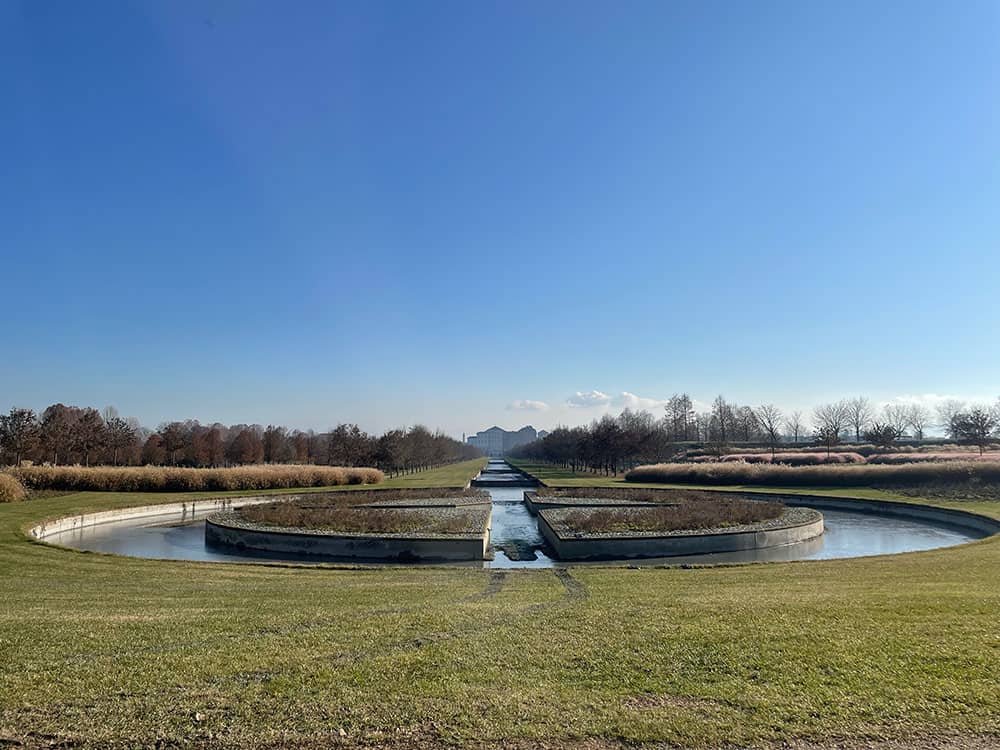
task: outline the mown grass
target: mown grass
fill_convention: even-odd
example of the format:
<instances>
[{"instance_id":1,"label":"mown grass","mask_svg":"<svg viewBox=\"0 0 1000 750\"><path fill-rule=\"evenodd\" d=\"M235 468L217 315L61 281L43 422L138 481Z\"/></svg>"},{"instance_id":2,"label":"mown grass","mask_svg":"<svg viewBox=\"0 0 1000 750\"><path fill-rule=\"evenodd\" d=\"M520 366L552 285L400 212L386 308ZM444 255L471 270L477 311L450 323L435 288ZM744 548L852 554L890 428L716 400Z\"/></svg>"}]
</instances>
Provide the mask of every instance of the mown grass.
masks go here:
<instances>
[{"instance_id":1,"label":"mown grass","mask_svg":"<svg viewBox=\"0 0 1000 750\"><path fill-rule=\"evenodd\" d=\"M495 572L464 568L339 569L146 561L62 550L28 541L21 529L41 519L113 503L142 503L145 497L81 494L0 505L0 737L39 746L62 742L92 746L307 747L350 746L427 747L506 742L557 747L590 738L593 746L657 741L695 747L851 737L926 737L1000 734L1000 587L1000 541L991 539L956 548L888 557L684 570L581 567L562 575L550 570ZM1000 503L982 501L975 506L1000 518Z\"/></svg>"}]
</instances>

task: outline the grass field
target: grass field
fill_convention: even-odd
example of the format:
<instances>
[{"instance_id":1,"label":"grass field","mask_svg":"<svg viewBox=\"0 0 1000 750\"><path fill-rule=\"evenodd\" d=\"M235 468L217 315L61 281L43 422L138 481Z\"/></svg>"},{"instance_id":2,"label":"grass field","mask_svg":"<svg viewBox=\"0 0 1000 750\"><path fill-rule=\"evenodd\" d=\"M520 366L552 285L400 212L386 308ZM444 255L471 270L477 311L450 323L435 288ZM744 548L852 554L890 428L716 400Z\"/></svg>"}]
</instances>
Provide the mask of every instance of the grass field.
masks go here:
<instances>
[{"instance_id":1,"label":"grass field","mask_svg":"<svg viewBox=\"0 0 1000 750\"><path fill-rule=\"evenodd\" d=\"M989 747L1000 734L1000 540L990 539L957 548L889 557L695 569L580 568L505 572L465 568L340 569L147 561L56 549L27 540L22 529L38 520L90 508L146 503L147 496L82 493L0 506L0 745L124 747L437 747L502 743L516 747L615 747L645 742L701 747L797 742L796 747L860 747L894 736L897 747ZM456 465L386 482L407 487L459 480L477 467ZM982 501L974 507L1000 517L1000 503Z\"/></svg>"}]
</instances>

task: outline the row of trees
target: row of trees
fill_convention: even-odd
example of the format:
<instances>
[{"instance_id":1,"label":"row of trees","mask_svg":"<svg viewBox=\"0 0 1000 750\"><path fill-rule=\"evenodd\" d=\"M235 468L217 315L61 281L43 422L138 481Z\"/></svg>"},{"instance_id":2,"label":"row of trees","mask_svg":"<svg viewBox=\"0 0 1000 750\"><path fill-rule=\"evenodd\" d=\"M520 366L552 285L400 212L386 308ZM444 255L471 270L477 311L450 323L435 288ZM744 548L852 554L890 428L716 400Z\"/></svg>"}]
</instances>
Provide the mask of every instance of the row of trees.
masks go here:
<instances>
[{"instance_id":1,"label":"row of trees","mask_svg":"<svg viewBox=\"0 0 1000 750\"><path fill-rule=\"evenodd\" d=\"M379 436L367 434L355 424L341 424L325 433L289 429L281 426L202 424L193 420L165 423L155 430L144 429L135 418L123 418L110 406L103 413L93 408L54 404L38 415L31 409L15 408L0 416L0 465L27 462L57 464L161 465L203 467L268 463L303 463L342 466L373 466L392 474L479 456L479 450L419 425L405 429L390 430Z\"/></svg>"},{"instance_id":2,"label":"row of trees","mask_svg":"<svg viewBox=\"0 0 1000 750\"><path fill-rule=\"evenodd\" d=\"M938 425L955 441L978 446L982 452L993 439L1000 439L1000 402L993 406L967 405L961 402L948 402L942 405L935 421L930 411L918 405L889 405L877 411L867 398L848 399L818 406L808 422L799 410L787 414L772 403L756 406L738 405L718 396L707 410L698 414L688 394L679 394L668 399L663 417L658 418L646 411L625 410L618 417L607 415L584 427L558 427L543 438L516 450L513 456L611 473L643 463L657 463L677 457L692 443L706 445L721 456L731 445L768 445L773 455L781 445L824 444L828 450L846 440L866 441L887 449L906 435L923 440L927 429Z\"/></svg>"},{"instance_id":3,"label":"row of trees","mask_svg":"<svg viewBox=\"0 0 1000 750\"><path fill-rule=\"evenodd\" d=\"M826 404L816 408L813 416L816 440L830 447L842 441L846 434L858 441L862 440L887 449L905 436L917 440L923 440L929 428L938 427L953 441L978 447L981 454L994 439L1000 438L1000 399L994 404L969 404L955 400L947 400L938 405L935 413L920 404L889 404L877 411L868 399L860 397Z\"/></svg>"}]
</instances>

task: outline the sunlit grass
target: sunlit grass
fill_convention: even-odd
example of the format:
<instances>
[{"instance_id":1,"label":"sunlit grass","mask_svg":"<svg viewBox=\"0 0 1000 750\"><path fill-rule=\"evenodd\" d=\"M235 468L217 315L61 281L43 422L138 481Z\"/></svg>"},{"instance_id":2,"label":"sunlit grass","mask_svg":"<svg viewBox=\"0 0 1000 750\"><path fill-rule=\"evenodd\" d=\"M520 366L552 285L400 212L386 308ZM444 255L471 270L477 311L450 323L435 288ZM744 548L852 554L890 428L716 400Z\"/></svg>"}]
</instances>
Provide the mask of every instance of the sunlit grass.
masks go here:
<instances>
[{"instance_id":1,"label":"sunlit grass","mask_svg":"<svg viewBox=\"0 0 1000 750\"><path fill-rule=\"evenodd\" d=\"M22 529L43 519L101 507L146 503L151 494L80 493L0 505L0 737L37 745L76 743L86 746L326 747L333 744L437 747L481 743L561 746L586 739L610 744L652 741L705 748L802 739L962 736L1000 732L1000 587L1000 540L991 539L950 549L875 558L690 569L576 567L567 581L550 570L496 571L455 567L341 569L151 561L68 551L29 541ZM1000 516L1000 503L949 504ZM476 468L443 467L438 473L458 481Z\"/></svg>"}]
</instances>

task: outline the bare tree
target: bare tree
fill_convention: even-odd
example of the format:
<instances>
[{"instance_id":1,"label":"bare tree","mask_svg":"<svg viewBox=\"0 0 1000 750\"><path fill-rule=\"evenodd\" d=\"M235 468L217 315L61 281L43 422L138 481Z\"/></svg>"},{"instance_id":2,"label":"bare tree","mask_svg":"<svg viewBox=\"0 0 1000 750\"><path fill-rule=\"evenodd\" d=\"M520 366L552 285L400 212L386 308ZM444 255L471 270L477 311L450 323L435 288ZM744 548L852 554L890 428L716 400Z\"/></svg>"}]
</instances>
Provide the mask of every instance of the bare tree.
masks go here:
<instances>
[{"instance_id":1,"label":"bare tree","mask_svg":"<svg viewBox=\"0 0 1000 750\"><path fill-rule=\"evenodd\" d=\"M908 414L908 425L912 429L914 438L918 440L923 440L925 436L925 431L931 424L931 414L928 408L919 403L914 403L909 407Z\"/></svg>"},{"instance_id":2,"label":"bare tree","mask_svg":"<svg viewBox=\"0 0 1000 750\"><path fill-rule=\"evenodd\" d=\"M672 395L665 406L666 418L669 426L671 439L675 441L688 441L696 438L696 417L692 400L687 393Z\"/></svg>"},{"instance_id":3,"label":"bare tree","mask_svg":"<svg viewBox=\"0 0 1000 750\"><path fill-rule=\"evenodd\" d=\"M817 429L829 429L833 431L839 436L843 434L848 426L850 417L848 403L842 400L821 405L814 410L813 419L814 424Z\"/></svg>"},{"instance_id":4,"label":"bare tree","mask_svg":"<svg viewBox=\"0 0 1000 750\"><path fill-rule=\"evenodd\" d=\"M781 410L776 406L772 404L766 404L758 407L755 412L757 421L767 440L771 449L772 461L773 461L777 445L781 440L781 432L783 417Z\"/></svg>"},{"instance_id":5,"label":"bare tree","mask_svg":"<svg viewBox=\"0 0 1000 750\"><path fill-rule=\"evenodd\" d=\"M785 423L785 429L793 438L793 443L798 443L801 435L802 436L806 433L807 427L803 420L803 416L801 411L794 411L789 416Z\"/></svg>"},{"instance_id":6,"label":"bare tree","mask_svg":"<svg viewBox=\"0 0 1000 750\"><path fill-rule=\"evenodd\" d=\"M715 443L718 454L721 455L732 438L735 419L733 407L727 402L723 396L719 394L713 402L710 416L709 429L711 442Z\"/></svg>"},{"instance_id":7,"label":"bare tree","mask_svg":"<svg viewBox=\"0 0 1000 750\"><path fill-rule=\"evenodd\" d=\"M734 409L735 425L739 440L747 443L755 441L761 437L761 430L755 410L751 407L747 406L741 406Z\"/></svg>"},{"instance_id":8,"label":"bare tree","mask_svg":"<svg viewBox=\"0 0 1000 750\"><path fill-rule=\"evenodd\" d=\"M881 421L890 425L895 429L898 437L902 437L905 433L910 424L910 410L908 406L904 404L894 403L889 403L883 409Z\"/></svg>"},{"instance_id":9,"label":"bare tree","mask_svg":"<svg viewBox=\"0 0 1000 750\"><path fill-rule=\"evenodd\" d=\"M841 435L849 424L850 414L848 403L844 400L822 405L814 410L813 420L816 431L816 438L827 447L828 457L832 451L832 447L840 442Z\"/></svg>"},{"instance_id":10,"label":"bare tree","mask_svg":"<svg viewBox=\"0 0 1000 750\"><path fill-rule=\"evenodd\" d=\"M954 440L958 438L956 421L956 417L965 411L966 405L964 402L954 399L949 399L938 404L936 408L937 422L938 426L945 431L946 435Z\"/></svg>"},{"instance_id":11,"label":"bare tree","mask_svg":"<svg viewBox=\"0 0 1000 750\"><path fill-rule=\"evenodd\" d=\"M868 398L864 397L856 397L845 402L848 415L848 420L850 425L854 431L855 440L860 442L863 433L871 421L874 415L872 406Z\"/></svg>"}]
</instances>

